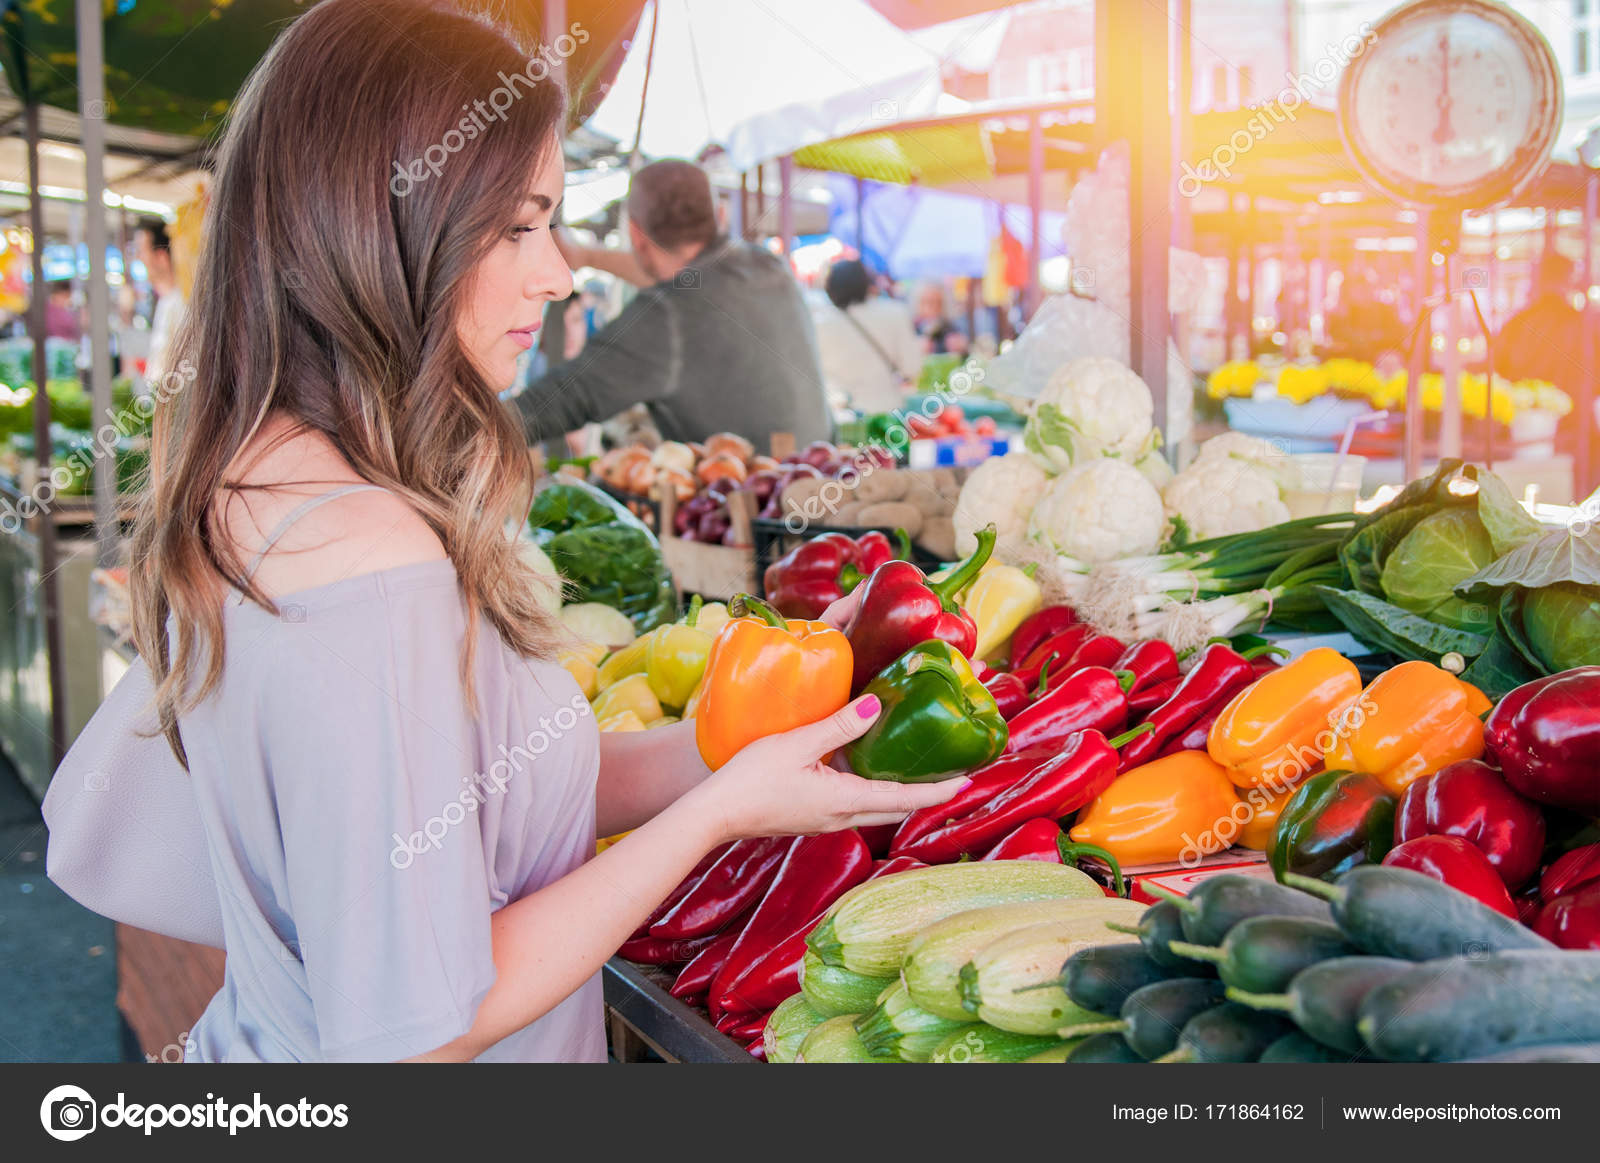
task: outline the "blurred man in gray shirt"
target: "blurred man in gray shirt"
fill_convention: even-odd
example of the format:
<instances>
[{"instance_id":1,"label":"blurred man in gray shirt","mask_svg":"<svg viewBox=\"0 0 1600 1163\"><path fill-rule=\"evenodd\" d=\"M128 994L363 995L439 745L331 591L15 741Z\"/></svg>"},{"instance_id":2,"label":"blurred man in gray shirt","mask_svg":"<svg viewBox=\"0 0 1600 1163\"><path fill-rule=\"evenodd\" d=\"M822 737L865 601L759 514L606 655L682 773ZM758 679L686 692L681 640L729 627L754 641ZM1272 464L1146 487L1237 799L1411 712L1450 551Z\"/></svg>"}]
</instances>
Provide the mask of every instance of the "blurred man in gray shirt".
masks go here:
<instances>
[{"instance_id":1,"label":"blurred man in gray shirt","mask_svg":"<svg viewBox=\"0 0 1600 1163\"><path fill-rule=\"evenodd\" d=\"M627 205L631 252L583 245L557 234L569 266L606 270L642 288L617 318L595 332L577 358L555 365L513 400L531 444L612 416L643 402L665 439L697 442L718 431L735 431L766 452L773 432L792 433L799 447L832 434L810 314L786 263L766 250L720 235L709 183L701 168L685 161L661 161L641 168L632 179Z\"/></svg>"}]
</instances>

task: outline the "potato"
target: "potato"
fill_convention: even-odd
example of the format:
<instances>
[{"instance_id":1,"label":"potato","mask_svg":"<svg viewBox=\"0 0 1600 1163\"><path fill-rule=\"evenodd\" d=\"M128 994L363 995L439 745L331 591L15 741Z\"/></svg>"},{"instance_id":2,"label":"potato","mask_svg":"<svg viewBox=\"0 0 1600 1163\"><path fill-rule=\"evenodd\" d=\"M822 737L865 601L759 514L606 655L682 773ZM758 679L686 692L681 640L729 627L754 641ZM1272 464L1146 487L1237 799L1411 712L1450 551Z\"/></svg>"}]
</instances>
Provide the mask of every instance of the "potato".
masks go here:
<instances>
[{"instance_id":1,"label":"potato","mask_svg":"<svg viewBox=\"0 0 1600 1163\"><path fill-rule=\"evenodd\" d=\"M948 515L953 512L955 497L946 498L923 481L919 481L907 491L902 503L914 506L926 518L931 518Z\"/></svg>"},{"instance_id":2,"label":"potato","mask_svg":"<svg viewBox=\"0 0 1600 1163\"><path fill-rule=\"evenodd\" d=\"M911 473L890 469L879 468L861 474L853 492L855 497L864 504L899 501L903 499L912 479Z\"/></svg>"},{"instance_id":3,"label":"potato","mask_svg":"<svg viewBox=\"0 0 1600 1163\"><path fill-rule=\"evenodd\" d=\"M784 490L782 496L782 509L785 515L792 515L802 519L810 520L822 515L824 511L818 499L825 481L820 478L802 477L791 482Z\"/></svg>"},{"instance_id":4,"label":"potato","mask_svg":"<svg viewBox=\"0 0 1600 1163\"><path fill-rule=\"evenodd\" d=\"M952 517L935 517L925 521L917 541L920 546L929 553L945 561L954 560L957 556L955 546L955 532Z\"/></svg>"},{"instance_id":5,"label":"potato","mask_svg":"<svg viewBox=\"0 0 1600 1163\"><path fill-rule=\"evenodd\" d=\"M890 529L904 528L908 535L914 539L918 536L924 525L924 514L914 505L903 502L881 502L863 506L857 514L857 524L864 526Z\"/></svg>"},{"instance_id":6,"label":"potato","mask_svg":"<svg viewBox=\"0 0 1600 1163\"><path fill-rule=\"evenodd\" d=\"M849 527L864 524L859 519L859 514L863 507L860 502L850 501L841 505L832 513L825 513L822 519L824 525L832 527Z\"/></svg>"}]
</instances>

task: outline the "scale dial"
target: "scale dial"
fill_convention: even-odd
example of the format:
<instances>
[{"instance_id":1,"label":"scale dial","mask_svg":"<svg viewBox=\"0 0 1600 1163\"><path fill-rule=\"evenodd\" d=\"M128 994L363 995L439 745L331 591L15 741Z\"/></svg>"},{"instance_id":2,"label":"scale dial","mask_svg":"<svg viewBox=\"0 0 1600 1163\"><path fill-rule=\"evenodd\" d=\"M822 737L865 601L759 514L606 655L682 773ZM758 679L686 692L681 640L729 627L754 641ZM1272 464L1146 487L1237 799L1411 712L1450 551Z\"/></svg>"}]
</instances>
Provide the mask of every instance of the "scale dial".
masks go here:
<instances>
[{"instance_id":1,"label":"scale dial","mask_svg":"<svg viewBox=\"0 0 1600 1163\"><path fill-rule=\"evenodd\" d=\"M1503 5L1482 0L1422 0L1386 16L1344 70L1339 93L1339 125L1347 151L1368 180L1398 200L1417 205L1485 208L1506 202L1545 168L1560 129L1562 100L1559 71L1549 44L1526 19Z\"/></svg>"}]
</instances>

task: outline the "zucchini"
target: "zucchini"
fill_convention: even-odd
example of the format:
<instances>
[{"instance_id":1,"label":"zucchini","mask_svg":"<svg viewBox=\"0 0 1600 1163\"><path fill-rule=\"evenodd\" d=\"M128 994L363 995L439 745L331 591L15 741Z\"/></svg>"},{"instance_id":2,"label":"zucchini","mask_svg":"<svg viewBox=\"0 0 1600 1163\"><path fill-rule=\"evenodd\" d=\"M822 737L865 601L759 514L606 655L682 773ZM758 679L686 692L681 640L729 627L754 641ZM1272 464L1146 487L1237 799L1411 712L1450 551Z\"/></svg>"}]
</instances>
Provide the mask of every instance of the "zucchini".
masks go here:
<instances>
[{"instance_id":1,"label":"zucchini","mask_svg":"<svg viewBox=\"0 0 1600 1163\"><path fill-rule=\"evenodd\" d=\"M1075 1043L1069 1042L1062 1042L1052 1048L1024 1059L1024 1063L1060 1063L1068 1060L1069 1056L1075 1049Z\"/></svg>"},{"instance_id":2,"label":"zucchini","mask_svg":"<svg viewBox=\"0 0 1600 1163\"><path fill-rule=\"evenodd\" d=\"M1088 1011L1099 1013L1117 1013L1132 992L1155 982L1181 976L1183 971L1163 967L1148 957L1141 945L1127 944L1084 949L1073 954L1062 967L1061 976L1062 989L1073 1003Z\"/></svg>"},{"instance_id":3,"label":"zucchini","mask_svg":"<svg viewBox=\"0 0 1600 1163\"><path fill-rule=\"evenodd\" d=\"M1423 963L1400 977L1371 991L1360 1006L1357 1028L1369 1049L1380 1058L1398 1061L1446 1061L1474 1058L1532 1045L1600 1039L1600 952L1550 951L1511 951L1481 958L1463 957Z\"/></svg>"},{"instance_id":4,"label":"zucchini","mask_svg":"<svg viewBox=\"0 0 1600 1163\"><path fill-rule=\"evenodd\" d=\"M1113 1033L1102 1033L1083 1038L1075 1043L1064 1061L1071 1063L1139 1063L1145 1060L1132 1050L1121 1036Z\"/></svg>"},{"instance_id":5,"label":"zucchini","mask_svg":"<svg viewBox=\"0 0 1600 1163\"><path fill-rule=\"evenodd\" d=\"M847 1014L861 1014L873 1008L877 999L895 979L888 977L866 977L846 969L826 965L809 950L801 963L801 990L809 1004L822 1016L831 1017Z\"/></svg>"},{"instance_id":6,"label":"zucchini","mask_svg":"<svg viewBox=\"0 0 1600 1163\"><path fill-rule=\"evenodd\" d=\"M1191 957L1216 961L1222 981L1228 987L1259 994L1275 994L1284 991L1298 973L1322 961L1359 954L1335 924L1310 918L1281 916L1256 916L1237 923L1218 948L1175 942L1174 950Z\"/></svg>"},{"instance_id":7,"label":"zucchini","mask_svg":"<svg viewBox=\"0 0 1600 1163\"><path fill-rule=\"evenodd\" d=\"M1184 940L1193 944L1219 946L1232 928L1242 920L1261 915L1297 916L1328 921L1332 919L1328 904L1316 896L1263 879L1237 874L1223 874L1202 881L1186 898L1155 886L1147 886L1150 891L1165 898L1180 911Z\"/></svg>"},{"instance_id":8,"label":"zucchini","mask_svg":"<svg viewBox=\"0 0 1600 1163\"><path fill-rule=\"evenodd\" d=\"M1099 1011L1089 1011L1071 1001L1060 985L1063 962L1087 945L1117 941L1132 943L1129 937L1109 933L1100 919L1044 923L1019 929L986 944L960 971L959 981L962 1004L970 1014L995 1027L1020 1034L1053 1035L1062 1025L1094 1020Z\"/></svg>"},{"instance_id":9,"label":"zucchini","mask_svg":"<svg viewBox=\"0 0 1600 1163\"><path fill-rule=\"evenodd\" d=\"M1156 1059L1160 1062L1236 1063L1257 1061L1266 1048L1292 1030L1291 1023L1276 1015L1230 1002L1226 1002L1198 1014L1183 1027L1174 1050Z\"/></svg>"},{"instance_id":10,"label":"zucchini","mask_svg":"<svg viewBox=\"0 0 1600 1163\"><path fill-rule=\"evenodd\" d=\"M1216 969L1210 963L1182 957L1170 951L1169 942L1186 939L1182 927L1182 913L1173 900L1162 900L1146 909L1135 929L1109 922L1107 926L1111 930L1136 935L1147 956L1159 965L1191 976L1214 975Z\"/></svg>"},{"instance_id":11,"label":"zucchini","mask_svg":"<svg viewBox=\"0 0 1600 1163\"><path fill-rule=\"evenodd\" d=\"M1253 1007L1285 1013L1309 1036L1343 1053L1345 1059L1365 1052L1365 1044L1356 1027L1359 1009L1368 992L1414 969L1414 963L1398 959L1364 956L1332 958L1309 967L1294 977L1283 994L1251 993L1230 988L1227 992L1228 999Z\"/></svg>"},{"instance_id":12,"label":"zucchini","mask_svg":"<svg viewBox=\"0 0 1600 1163\"><path fill-rule=\"evenodd\" d=\"M1332 901L1334 920L1357 947L1370 954L1420 961L1465 955L1475 956L1515 949L1550 951L1556 947L1519 923L1442 882L1412 870L1380 865L1364 865L1346 872L1331 884L1287 872L1285 881Z\"/></svg>"},{"instance_id":13,"label":"zucchini","mask_svg":"<svg viewBox=\"0 0 1600 1163\"><path fill-rule=\"evenodd\" d=\"M929 1060L934 1063L986 1063L1021 1062L1069 1043L1052 1035L1046 1036L1025 1035L1001 1030L982 1024L973 1024L951 1034L932 1051Z\"/></svg>"},{"instance_id":14,"label":"zucchini","mask_svg":"<svg viewBox=\"0 0 1600 1163\"><path fill-rule=\"evenodd\" d=\"M1258 1062L1265 1063L1347 1063L1353 1060L1350 1056L1323 1044L1302 1031L1296 1030L1274 1041L1261 1055Z\"/></svg>"},{"instance_id":15,"label":"zucchini","mask_svg":"<svg viewBox=\"0 0 1600 1163\"><path fill-rule=\"evenodd\" d=\"M874 1009L857 1020L856 1028L866 1049L876 1055L894 1057L906 1062L926 1062L935 1047L951 1034L974 1021L971 1017L956 1021L937 1016L917 1006L912 1000L903 981L897 981L885 990Z\"/></svg>"},{"instance_id":16,"label":"zucchini","mask_svg":"<svg viewBox=\"0 0 1600 1163\"><path fill-rule=\"evenodd\" d=\"M1007 904L969 910L946 917L918 931L909 944L900 970L914 1004L930 1013L950 1020L973 1021L973 1016L963 1005L959 987L961 968L989 943L1017 929L1050 921L1087 921L1086 936L1111 942L1125 939L1106 936L1093 928L1138 914L1139 906L1129 901L1103 897L1075 898Z\"/></svg>"},{"instance_id":17,"label":"zucchini","mask_svg":"<svg viewBox=\"0 0 1600 1163\"><path fill-rule=\"evenodd\" d=\"M1533 1045L1469 1060L1475 1062L1534 1062L1591 1063L1600 1062L1600 1041L1595 1042Z\"/></svg>"},{"instance_id":18,"label":"zucchini","mask_svg":"<svg viewBox=\"0 0 1600 1163\"><path fill-rule=\"evenodd\" d=\"M801 1063L895 1063L898 1059L870 1054L861 1042L854 1026L857 1015L842 1015L829 1018L816 1026L803 1041L794 1061Z\"/></svg>"},{"instance_id":19,"label":"zucchini","mask_svg":"<svg viewBox=\"0 0 1600 1163\"><path fill-rule=\"evenodd\" d=\"M866 976L888 977L899 973L907 946L918 931L933 922L962 911L996 904L1063 898L1104 898L1101 888L1088 875L1076 869L1038 861L965 862L917 869L865 882L843 894L805 940L808 946L827 965L846 968Z\"/></svg>"},{"instance_id":20,"label":"zucchini","mask_svg":"<svg viewBox=\"0 0 1600 1163\"><path fill-rule=\"evenodd\" d=\"M1154 1060L1176 1048L1181 1030L1197 1015L1224 1002L1224 986L1216 978L1180 978L1151 984L1132 993L1121 1007L1119 1021L1066 1027L1057 1032L1064 1037L1102 1034L1118 1034L1141 1060Z\"/></svg>"},{"instance_id":21,"label":"zucchini","mask_svg":"<svg viewBox=\"0 0 1600 1163\"><path fill-rule=\"evenodd\" d=\"M807 1001L803 994L797 993L778 1005L773 1011L763 1031L763 1039L766 1061L770 1063L793 1063L802 1043L811 1031L825 1020Z\"/></svg>"}]
</instances>

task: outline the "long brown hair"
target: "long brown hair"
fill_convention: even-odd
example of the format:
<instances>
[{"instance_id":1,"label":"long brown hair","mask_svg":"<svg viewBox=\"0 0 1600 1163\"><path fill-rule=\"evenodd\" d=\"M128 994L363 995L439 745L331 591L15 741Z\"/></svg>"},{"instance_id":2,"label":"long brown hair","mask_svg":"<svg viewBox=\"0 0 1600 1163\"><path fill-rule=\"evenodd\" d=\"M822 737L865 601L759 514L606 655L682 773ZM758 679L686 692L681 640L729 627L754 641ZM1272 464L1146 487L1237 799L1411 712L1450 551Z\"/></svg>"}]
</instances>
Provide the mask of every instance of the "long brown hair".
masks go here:
<instances>
[{"instance_id":1,"label":"long brown hair","mask_svg":"<svg viewBox=\"0 0 1600 1163\"><path fill-rule=\"evenodd\" d=\"M525 656L546 655L559 632L536 602L537 583L505 534L505 520L525 514L533 483L524 438L458 341L456 327L476 264L515 221L542 153L556 166L566 101L546 62L512 41L506 32L456 8L408 0L324 0L294 22L259 63L235 102L219 152L194 292L169 362L191 379L156 408L149 479L134 532L131 579L135 643L157 681L156 703L166 736L183 760L176 717L212 692L223 670L224 649L218 578L272 611L277 607L252 582L217 520L214 502L228 492L230 467L270 413L285 415L329 439L359 476L403 496L436 532L456 569L470 628L483 615L510 648ZM463 647L462 672L470 704L474 632Z\"/></svg>"}]
</instances>

